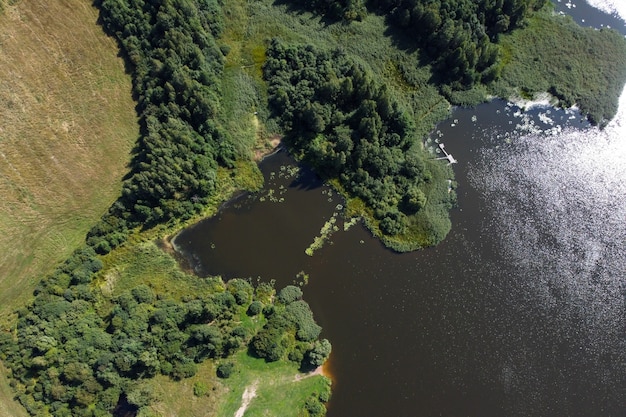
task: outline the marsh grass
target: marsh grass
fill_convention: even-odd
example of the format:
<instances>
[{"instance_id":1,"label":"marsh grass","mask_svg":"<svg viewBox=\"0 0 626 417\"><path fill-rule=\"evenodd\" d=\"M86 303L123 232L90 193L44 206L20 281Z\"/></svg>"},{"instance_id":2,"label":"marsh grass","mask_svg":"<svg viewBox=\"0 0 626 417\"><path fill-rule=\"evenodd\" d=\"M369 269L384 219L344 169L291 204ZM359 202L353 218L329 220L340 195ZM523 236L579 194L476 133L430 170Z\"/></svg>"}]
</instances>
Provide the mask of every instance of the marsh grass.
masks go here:
<instances>
[{"instance_id":1,"label":"marsh grass","mask_svg":"<svg viewBox=\"0 0 626 417\"><path fill-rule=\"evenodd\" d=\"M626 43L618 32L606 29L598 30L580 27L568 16L559 16L545 11L528 20L527 27L502 37L503 62L502 79L493 86L494 93L506 97L514 93L530 99L536 93L549 92L561 99L561 104L567 107L576 104L583 113L588 113L591 120L602 125L615 115L618 101L626 78Z\"/></svg>"},{"instance_id":2,"label":"marsh grass","mask_svg":"<svg viewBox=\"0 0 626 417\"><path fill-rule=\"evenodd\" d=\"M155 242L150 241L123 246L102 258L105 266L93 284L100 287L105 296L114 297L139 285L144 284L150 286L156 293L166 294L170 297L180 300L187 295L191 294L199 296L213 293L221 284L213 279L205 279L181 270L176 260L169 254L157 246Z\"/></svg>"}]
</instances>

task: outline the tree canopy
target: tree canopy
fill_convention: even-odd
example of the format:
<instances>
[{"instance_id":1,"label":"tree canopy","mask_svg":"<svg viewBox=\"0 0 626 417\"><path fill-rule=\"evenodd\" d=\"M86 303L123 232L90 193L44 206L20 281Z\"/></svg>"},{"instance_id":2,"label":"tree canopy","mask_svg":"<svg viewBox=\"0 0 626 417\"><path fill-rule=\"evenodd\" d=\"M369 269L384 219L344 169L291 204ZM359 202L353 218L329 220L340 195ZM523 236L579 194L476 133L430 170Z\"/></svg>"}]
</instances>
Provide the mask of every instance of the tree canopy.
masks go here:
<instances>
[{"instance_id":1,"label":"tree canopy","mask_svg":"<svg viewBox=\"0 0 626 417\"><path fill-rule=\"evenodd\" d=\"M3 331L0 338L0 347L6 365L10 368L19 400L31 415L51 414L57 416L110 415L123 396L138 408L149 405L151 401L149 393L142 392L141 380L163 374L177 380L194 376L199 364L206 360L227 358L245 345L267 360L292 360L303 369L322 364L330 352L330 342L317 340L321 332L307 303L301 300L302 292L295 293L291 287L281 290L280 294L296 294L273 304L267 304L268 283L264 283L255 289L248 280L234 279L224 283L218 278L212 278L214 291L208 294L177 300L156 292L147 285L140 285L107 300L99 290L85 284L103 267L93 249L87 248L77 252L38 287L36 298L31 305L19 311L16 339ZM256 333L255 329L242 327L240 319L252 306L260 304L266 308L267 324ZM218 368L219 377L227 377L232 371L232 365Z\"/></svg>"},{"instance_id":2,"label":"tree canopy","mask_svg":"<svg viewBox=\"0 0 626 417\"><path fill-rule=\"evenodd\" d=\"M406 216L415 216L428 205L451 205L454 200L453 194L435 193L430 185L433 178L432 169L439 169L422 149L415 135L415 125L408 112L385 86L376 82L370 72L339 50L327 51L308 45L287 45L274 39L267 51L264 73L269 83L269 103L274 114L288 134L287 141L293 152L315 168L322 177L337 180L348 193L364 201L373 214L382 233L389 235L402 235L410 223ZM445 236L448 230L444 227L435 239L431 232L426 233L432 245ZM442 217L447 220L447 212Z\"/></svg>"}]
</instances>

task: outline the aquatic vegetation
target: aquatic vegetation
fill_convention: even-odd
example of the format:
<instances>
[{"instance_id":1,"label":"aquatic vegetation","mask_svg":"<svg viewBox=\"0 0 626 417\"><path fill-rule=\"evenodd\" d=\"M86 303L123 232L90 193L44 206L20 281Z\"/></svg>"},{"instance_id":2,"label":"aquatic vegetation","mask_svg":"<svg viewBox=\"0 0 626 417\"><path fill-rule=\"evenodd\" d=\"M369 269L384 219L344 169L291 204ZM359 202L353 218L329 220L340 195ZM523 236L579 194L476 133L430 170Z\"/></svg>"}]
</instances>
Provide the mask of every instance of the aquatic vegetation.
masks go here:
<instances>
[{"instance_id":1,"label":"aquatic vegetation","mask_svg":"<svg viewBox=\"0 0 626 417\"><path fill-rule=\"evenodd\" d=\"M361 219L360 217L351 217L349 221L345 222L344 223L343 229L344 231L348 231L351 227L357 224Z\"/></svg>"},{"instance_id":2,"label":"aquatic vegetation","mask_svg":"<svg viewBox=\"0 0 626 417\"><path fill-rule=\"evenodd\" d=\"M305 253L309 256L313 256L314 251L322 248L324 244L331 236L335 232L339 230L338 226L336 226L336 222L338 217L338 213L336 211L331 218L323 225L320 231L320 235L315 237L313 242L310 246L305 249Z\"/></svg>"}]
</instances>

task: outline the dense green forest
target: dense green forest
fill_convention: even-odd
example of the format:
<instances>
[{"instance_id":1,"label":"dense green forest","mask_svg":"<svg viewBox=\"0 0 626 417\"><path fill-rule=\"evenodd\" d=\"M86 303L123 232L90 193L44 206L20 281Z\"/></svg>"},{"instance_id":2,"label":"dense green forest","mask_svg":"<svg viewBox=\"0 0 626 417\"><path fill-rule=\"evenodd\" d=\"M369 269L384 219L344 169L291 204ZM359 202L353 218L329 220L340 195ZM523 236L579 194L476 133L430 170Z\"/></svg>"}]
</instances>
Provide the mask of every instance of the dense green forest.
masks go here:
<instances>
[{"instance_id":1,"label":"dense green forest","mask_svg":"<svg viewBox=\"0 0 626 417\"><path fill-rule=\"evenodd\" d=\"M257 114L263 129L281 136L293 155L313 168L345 196L348 215L361 215L369 228L389 246L402 252L436 244L445 238L451 226L448 213L455 200L452 168L432 156L422 143L425 134L447 115L451 104L478 103L491 92L513 93L516 80L509 67L527 46L514 40L518 33L540 32L534 25L540 18L556 22L544 0L374 0L367 2L356 0L295 2L191 0L95 0L103 29L117 40L132 78L141 131L120 197L87 236L85 245L39 284L32 303L20 310L13 331L0 333L1 358L10 370L19 400L32 415L109 416L121 400L144 412L152 399L141 382L163 374L175 380L191 377L205 360L215 361L218 375L227 379L237 368L232 355L243 349L268 361L293 361L304 371L321 365L330 353L330 342L318 339L321 331L298 286L289 286L276 292L271 284L238 279L224 282L219 278L202 279L202 292L181 285L190 276L179 270L159 279L169 280L184 294L176 295L156 289L156 272L142 284L116 283L126 290L106 294L103 287L116 272L115 261L120 252L156 235L154 228L172 234L183 222L219 203L221 184L244 175L238 167L251 159L228 114ZM614 115L615 101L576 79L563 86L549 76L553 68L534 65L542 70L533 77L564 100L571 98L601 109L591 120L601 121ZM604 74L603 57L586 52L591 36L560 23L552 26L554 38L568 32L594 74ZM605 53L624 50L624 41L610 32L597 31ZM608 76L607 85L624 85L626 63L620 62ZM308 400L304 415L322 415L324 395ZM535 48L546 55L552 46L537 36ZM538 91L524 83L526 95ZM226 97L240 97L237 103L226 102Z\"/></svg>"},{"instance_id":2,"label":"dense green forest","mask_svg":"<svg viewBox=\"0 0 626 417\"><path fill-rule=\"evenodd\" d=\"M128 179L124 183L121 199L111 208L109 215L91 231L89 241L99 253L106 253L124 240L126 230L140 225L147 227L173 219L183 219L202 209L215 189L217 166L232 167L235 157L235 147L221 123L221 75L225 61L216 41L224 26L221 9L216 0L169 0L158 2L103 0L96 3L100 10L101 22L106 31L117 38L131 70L142 134L137 144Z\"/></svg>"},{"instance_id":3,"label":"dense green forest","mask_svg":"<svg viewBox=\"0 0 626 417\"><path fill-rule=\"evenodd\" d=\"M302 371L314 369L325 361L331 350L329 341L318 339L321 329L315 322L309 306L302 298L302 290L296 286L287 286L276 294L272 283L263 282L254 287L248 280L234 279L225 283L219 278L205 278L202 292L176 299L169 295L158 293L146 285L139 285L114 297L105 297L99 288L89 285L103 265L93 249L87 248L77 252L38 286L34 303L20 311L16 331L20 335L16 343L9 333L1 332L0 339L3 359L12 372L14 387L21 402L32 415L76 416L109 416L123 397L133 409L139 410L150 405L154 398L140 382L161 373L177 380L194 376L199 364L207 359L220 360L217 370L218 377L227 378L237 369L235 363L227 360L234 352L248 346L251 354L269 361L288 360L298 363Z\"/></svg>"},{"instance_id":4,"label":"dense green forest","mask_svg":"<svg viewBox=\"0 0 626 417\"><path fill-rule=\"evenodd\" d=\"M415 124L401 105L384 85L375 82L373 75L340 51L323 51L310 46L287 46L274 39L267 51L264 73L269 82L269 104L288 135L286 141L291 149L325 178L338 179L342 189L352 196L361 199L371 211L378 226L384 235L403 235L409 233L423 246L437 243L444 238L451 227L446 215L454 201L454 194L432 185L433 177L432 170L439 170L438 164L433 164L415 135ZM434 210L440 210L434 215L429 215Z\"/></svg>"}]
</instances>

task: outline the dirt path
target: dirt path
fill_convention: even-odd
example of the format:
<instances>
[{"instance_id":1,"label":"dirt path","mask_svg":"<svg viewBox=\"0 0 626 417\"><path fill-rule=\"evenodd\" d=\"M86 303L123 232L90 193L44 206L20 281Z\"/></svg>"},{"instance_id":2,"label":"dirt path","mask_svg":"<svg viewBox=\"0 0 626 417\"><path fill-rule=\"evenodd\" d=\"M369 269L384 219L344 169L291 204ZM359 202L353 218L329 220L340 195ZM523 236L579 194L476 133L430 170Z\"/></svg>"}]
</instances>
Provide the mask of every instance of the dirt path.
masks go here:
<instances>
[{"instance_id":1,"label":"dirt path","mask_svg":"<svg viewBox=\"0 0 626 417\"><path fill-rule=\"evenodd\" d=\"M242 403L241 405L234 415L234 417L243 417L244 413L252 400L256 395L257 385L258 387L258 381L256 381L248 387L246 387L242 396Z\"/></svg>"}]
</instances>

